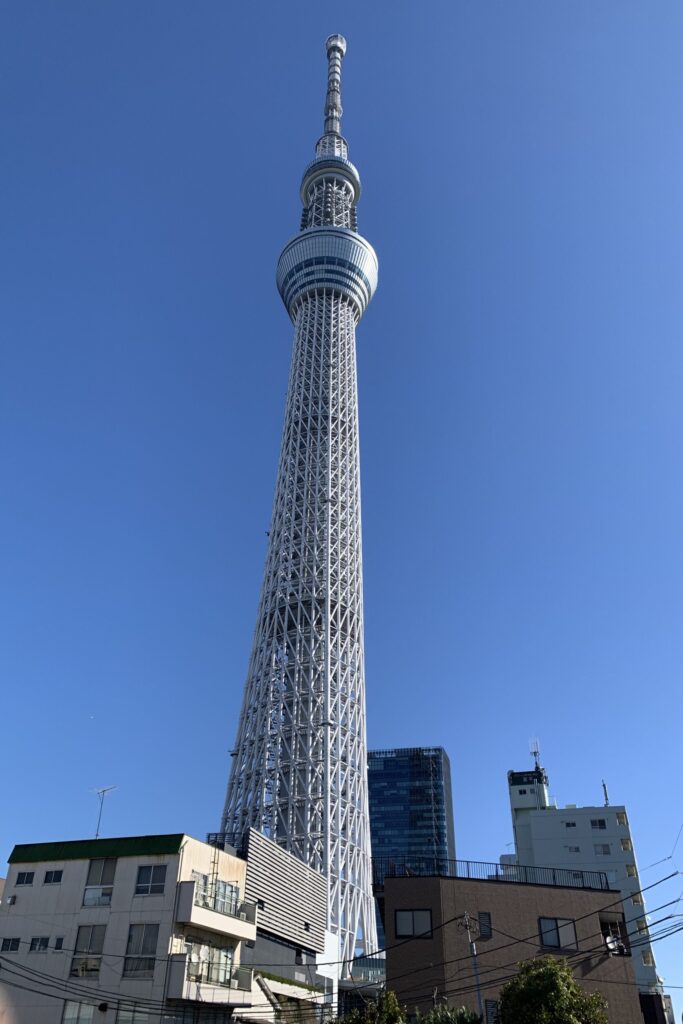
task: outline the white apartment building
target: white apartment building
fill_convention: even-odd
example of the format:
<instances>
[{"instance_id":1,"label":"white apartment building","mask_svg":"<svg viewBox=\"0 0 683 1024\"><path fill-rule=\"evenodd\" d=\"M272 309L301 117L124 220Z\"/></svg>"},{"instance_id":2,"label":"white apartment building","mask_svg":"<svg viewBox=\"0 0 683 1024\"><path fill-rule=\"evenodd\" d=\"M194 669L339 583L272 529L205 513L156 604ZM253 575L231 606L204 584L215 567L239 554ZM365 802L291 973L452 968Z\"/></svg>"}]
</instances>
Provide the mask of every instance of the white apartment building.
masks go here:
<instances>
[{"instance_id":1,"label":"white apartment building","mask_svg":"<svg viewBox=\"0 0 683 1024\"><path fill-rule=\"evenodd\" d=\"M224 1024L228 1021L276 1022L284 1009L306 1012L325 1002L326 980L318 975L316 962L326 954L326 880L260 835L249 836L250 866L242 856L181 834L18 845L13 850L0 913L0 1018L7 1024ZM259 948L279 950L275 971ZM260 915L268 926L265 932L259 928Z\"/></svg>"},{"instance_id":2,"label":"white apartment building","mask_svg":"<svg viewBox=\"0 0 683 1024\"><path fill-rule=\"evenodd\" d=\"M649 936L644 899L626 807L609 805L581 807L572 804L559 808L548 796L548 776L537 761L535 769L524 772L508 771L508 784L517 864L605 872L611 887L622 891L625 923L637 983L641 994L661 994L661 983L658 978Z\"/></svg>"}]
</instances>

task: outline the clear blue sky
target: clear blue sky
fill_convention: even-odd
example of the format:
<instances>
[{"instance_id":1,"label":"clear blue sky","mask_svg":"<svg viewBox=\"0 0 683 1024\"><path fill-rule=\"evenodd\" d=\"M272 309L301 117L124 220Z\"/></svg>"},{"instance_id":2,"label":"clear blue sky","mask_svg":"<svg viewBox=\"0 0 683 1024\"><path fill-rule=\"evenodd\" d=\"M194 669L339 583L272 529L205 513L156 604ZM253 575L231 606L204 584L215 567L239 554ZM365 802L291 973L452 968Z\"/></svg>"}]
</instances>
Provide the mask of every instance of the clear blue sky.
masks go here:
<instances>
[{"instance_id":1,"label":"clear blue sky","mask_svg":"<svg viewBox=\"0 0 683 1024\"><path fill-rule=\"evenodd\" d=\"M619 0L345 3L33 2L0 4L2 371L0 382L1 485L2 858L16 842L93 835L97 786L117 785L105 808L105 835L184 830L199 836L218 825L258 597L279 444L292 332L273 282L278 251L299 226L299 178L321 129L327 34L345 33L344 129L364 183L359 225L380 256L380 288L359 332L369 745L443 744L451 755L459 856L493 861L511 841L505 771L529 765L528 736L537 735L559 802L599 803L601 778L629 809L641 868L670 854L681 821L681 668L683 660L683 289L683 5ZM683 987L683 944L679 935L655 947L661 974ZM652 891L651 908L680 894L679 878ZM670 865L643 870L643 883L656 881Z\"/></svg>"}]
</instances>

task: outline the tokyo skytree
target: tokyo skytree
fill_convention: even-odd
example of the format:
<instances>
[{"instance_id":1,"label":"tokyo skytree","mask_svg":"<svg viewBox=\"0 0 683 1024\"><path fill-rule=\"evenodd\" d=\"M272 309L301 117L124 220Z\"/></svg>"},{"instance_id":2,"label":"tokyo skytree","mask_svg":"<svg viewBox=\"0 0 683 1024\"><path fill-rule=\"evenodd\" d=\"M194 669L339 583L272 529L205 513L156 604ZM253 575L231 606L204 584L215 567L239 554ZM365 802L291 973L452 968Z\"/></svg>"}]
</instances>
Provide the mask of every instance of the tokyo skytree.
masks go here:
<instances>
[{"instance_id":1,"label":"tokyo skytree","mask_svg":"<svg viewBox=\"0 0 683 1024\"><path fill-rule=\"evenodd\" d=\"M341 67L347 44L341 35L327 38L328 75L323 134L316 146L314 159L304 170L300 191L303 207L300 231L284 247L277 266L276 284L295 329L283 434L262 589L222 824L226 840L238 845L249 826L255 828L328 878L328 928L339 936L341 960L377 948L371 877L367 780L360 491L355 330L377 286L378 265L375 251L356 229L360 179L341 132Z\"/></svg>"}]
</instances>

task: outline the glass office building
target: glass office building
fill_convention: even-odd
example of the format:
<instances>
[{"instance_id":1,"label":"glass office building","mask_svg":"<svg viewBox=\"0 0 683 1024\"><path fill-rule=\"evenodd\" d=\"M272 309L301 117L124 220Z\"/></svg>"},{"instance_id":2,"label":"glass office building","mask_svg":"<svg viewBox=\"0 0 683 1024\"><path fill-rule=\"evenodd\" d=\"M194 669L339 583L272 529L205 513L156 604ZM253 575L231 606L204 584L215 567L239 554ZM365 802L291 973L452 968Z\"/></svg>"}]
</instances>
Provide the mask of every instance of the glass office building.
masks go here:
<instances>
[{"instance_id":1,"label":"glass office building","mask_svg":"<svg viewBox=\"0 0 683 1024\"><path fill-rule=\"evenodd\" d=\"M455 851L450 762L445 750L439 747L369 751L368 756L368 775L371 843L375 883L383 876L386 865L402 866L423 872L434 862L434 873L442 873L448 870L446 862L455 860Z\"/></svg>"}]
</instances>

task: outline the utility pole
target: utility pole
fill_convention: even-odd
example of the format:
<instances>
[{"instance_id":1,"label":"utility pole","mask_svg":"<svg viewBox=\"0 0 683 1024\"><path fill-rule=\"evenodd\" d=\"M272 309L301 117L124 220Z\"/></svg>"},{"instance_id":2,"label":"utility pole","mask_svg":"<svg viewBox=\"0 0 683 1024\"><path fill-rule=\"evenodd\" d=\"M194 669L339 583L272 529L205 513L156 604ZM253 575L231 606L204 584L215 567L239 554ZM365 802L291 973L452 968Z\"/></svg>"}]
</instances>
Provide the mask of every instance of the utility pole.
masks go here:
<instances>
[{"instance_id":1,"label":"utility pole","mask_svg":"<svg viewBox=\"0 0 683 1024\"><path fill-rule=\"evenodd\" d=\"M470 953L472 959L478 1004L478 1009L482 1022L484 1021L484 1012L478 966L476 945L472 935L471 920L469 913L467 911L463 916L463 925L467 931Z\"/></svg>"},{"instance_id":2,"label":"utility pole","mask_svg":"<svg viewBox=\"0 0 683 1024\"><path fill-rule=\"evenodd\" d=\"M104 798L107 793L117 788L116 786L109 786L96 790L100 804L96 830L95 839L99 838L100 827L102 815Z\"/></svg>"}]
</instances>

